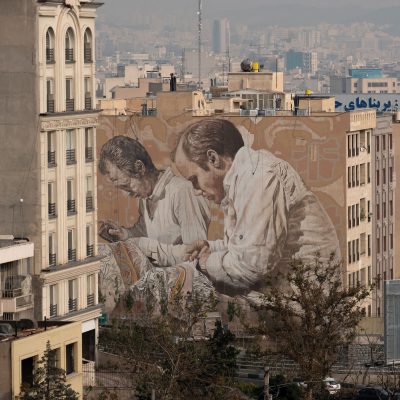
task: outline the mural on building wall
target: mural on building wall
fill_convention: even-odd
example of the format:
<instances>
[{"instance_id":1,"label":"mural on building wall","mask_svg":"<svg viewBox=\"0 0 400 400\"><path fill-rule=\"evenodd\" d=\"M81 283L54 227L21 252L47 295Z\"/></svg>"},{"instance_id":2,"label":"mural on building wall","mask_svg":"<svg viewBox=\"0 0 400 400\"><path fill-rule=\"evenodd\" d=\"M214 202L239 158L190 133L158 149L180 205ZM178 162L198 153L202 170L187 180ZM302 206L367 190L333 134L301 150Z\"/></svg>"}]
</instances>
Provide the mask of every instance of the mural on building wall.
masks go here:
<instances>
[{"instance_id":1,"label":"mural on building wall","mask_svg":"<svg viewBox=\"0 0 400 400\"><path fill-rule=\"evenodd\" d=\"M224 296L237 296L256 300L265 288L265 281L278 276L294 256L309 261L318 253L325 259L334 251L338 258L343 244L339 245L337 227L342 226L343 192L343 174L333 153L340 146L339 139L322 137L309 126L298 126L289 146L283 130L293 128L276 120L263 127L247 119L193 119L186 117L168 124L158 118L142 118L137 121L127 117L103 117L98 132L99 175L98 194L100 224L99 235L103 241L99 246L103 255L102 286L111 308L115 296L129 288L136 298L150 294L160 299L189 291L206 297L212 293ZM316 172L309 164L320 162L321 172ZM310 183L316 183L310 188L304 181L304 173ZM332 130L331 122L326 121L327 129Z\"/></svg>"}]
</instances>

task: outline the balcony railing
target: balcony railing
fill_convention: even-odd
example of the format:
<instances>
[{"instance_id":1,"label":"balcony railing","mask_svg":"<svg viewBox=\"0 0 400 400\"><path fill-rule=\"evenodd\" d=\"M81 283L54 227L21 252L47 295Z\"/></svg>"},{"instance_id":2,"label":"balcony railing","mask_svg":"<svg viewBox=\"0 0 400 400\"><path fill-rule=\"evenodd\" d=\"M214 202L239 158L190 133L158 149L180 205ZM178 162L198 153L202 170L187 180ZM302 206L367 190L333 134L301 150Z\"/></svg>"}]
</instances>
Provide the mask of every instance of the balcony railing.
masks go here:
<instances>
[{"instance_id":1,"label":"balcony railing","mask_svg":"<svg viewBox=\"0 0 400 400\"><path fill-rule=\"evenodd\" d=\"M56 217L56 204L54 203L48 203L48 213L49 217Z\"/></svg>"},{"instance_id":2,"label":"balcony railing","mask_svg":"<svg viewBox=\"0 0 400 400\"><path fill-rule=\"evenodd\" d=\"M87 110L91 110L92 108L92 98L90 97L85 97L85 109Z\"/></svg>"},{"instance_id":3,"label":"balcony railing","mask_svg":"<svg viewBox=\"0 0 400 400\"><path fill-rule=\"evenodd\" d=\"M93 211L93 197L91 196L87 196L86 199L86 210L87 212L92 211Z\"/></svg>"},{"instance_id":4,"label":"balcony railing","mask_svg":"<svg viewBox=\"0 0 400 400\"><path fill-rule=\"evenodd\" d=\"M57 316L57 304L50 304L50 317L54 317Z\"/></svg>"},{"instance_id":5,"label":"balcony railing","mask_svg":"<svg viewBox=\"0 0 400 400\"><path fill-rule=\"evenodd\" d=\"M66 152L66 160L67 164L72 164L76 162L76 160L75 149L67 149Z\"/></svg>"},{"instance_id":6,"label":"balcony railing","mask_svg":"<svg viewBox=\"0 0 400 400\"><path fill-rule=\"evenodd\" d=\"M91 46L85 45L84 48L84 62L87 63L91 63L93 62L92 57L92 50Z\"/></svg>"},{"instance_id":7,"label":"balcony railing","mask_svg":"<svg viewBox=\"0 0 400 400\"><path fill-rule=\"evenodd\" d=\"M70 213L75 213L76 211L76 209L75 200L67 200L67 212Z\"/></svg>"},{"instance_id":8,"label":"balcony railing","mask_svg":"<svg viewBox=\"0 0 400 400\"><path fill-rule=\"evenodd\" d=\"M74 49L70 48L66 48L65 51L65 59L66 63L70 63L74 62Z\"/></svg>"},{"instance_id":9,"label":"balcony railing","mask_svg":"<svg viewBox=\"0 0 400 400\"><path fill-rule=\"evenodd\" d=\"M72 312L77 311L77 300L76 298L74 299L69 299L68 302L68 308L69 312Z\"/></svg>"},{"instance_id":10,"label":"balcony railing","mask_svg":"<svg viewBox=\"0 0 400 400\"><path fill-rule=\"evenodd\" d=\"M68 260L69 262L74 261L76 261L76 249L68 249Z\"/></svg>"},{"instance_id":11,"label":"balcony railing","mask_svg":"<svg viewBox=\"0 0 400 400\"><path fill-rule=\"evenodd\" d=\"M67 112L71 112L74 111L74 99L66 99L66 110Z\"/></svg>"},{"instance_id":12,"label":"balcony railing","mask_svg":"<svg viewBox=\"0 0 400 400\"><path fill-rule=\"evenodd\" d=\"M51 64L55 62L54 55L54 49L50 48L46 48L46 64Z\"/></svg>"},{"instance_id":13,"label":"balcony railing","mask_svg":"<svg viewBox=\"0 0 400 400\"><path fill-rule=\"evenodd\" d=\"M15 288L17 289L13 289L3 290L2 293L2 297L5 298L14 298L18 297L22 295L22 288Z\"/></svg>"},{"instance_id":14,"label":"balcony railing","mask_svg":"<svg viewBox=\"0 0 400 400\"><path fill-rule=\"evenodd\" d=\"M94 246L92 245L87 245L87 257L93 257L94 253Z\"/></svg>"},{"instance_id":15,"label":"balcony railing","mask_svg":"<svg viewBox=\"0 0 400 400\"><path fill-rule=\"evenodd\" d=\"M54 151L48 151L48 166L55 166L56 164L56 152Z\"/></svg>"},{"instance_id":16,"label":"balcony railing","mask_svg":"<svg viewBox=\"0 0 400 400\"><path fill-rule=\"evenodd\" d=\"M50 253L49 254L49 266L51 267L56 265L57 259L56 254Z\"/></svg>"},{"instance_id":17,"label":"balcony railing","mask_svg":"<svg viewBox=\"0 0 400 400\"><path fill-rule=\"evenodd\" d=\"M93 306L94 304L94 294L88 294L87 297L87 307Z\"/></svg>"},{"instance_id":18,"label":"balcony railing","mask_svg":"<svg viewBox=\"0 0 400 400\"><path fill-rule=\"evenodd\" d=\"M49 99L48 101L47 99L47 113L54 113L54 108L55 110L54 104L54 100Z\"/></svg>"},{"instance_id":19,"label":"balcony railing","mask_svg":"<svg viewBox=\"0 0 400 400\"><path fill-rule=\"evenodd\" d=\"M86 162L94 161L93 160L93 148L91 147L86 147L85 150L85 158Z\"/></svg>"},{"instance_id":20,"label":"balcony railing","mask_svg":"<svg viewBox=\"0 0 400 400\"><path fill-rule=\"evenodd\" d=\"M28 306L32 304L33 302L33 295L29 294L28 294L16 298L16 308L20 308Z\"/></svg>"}]
</instances>

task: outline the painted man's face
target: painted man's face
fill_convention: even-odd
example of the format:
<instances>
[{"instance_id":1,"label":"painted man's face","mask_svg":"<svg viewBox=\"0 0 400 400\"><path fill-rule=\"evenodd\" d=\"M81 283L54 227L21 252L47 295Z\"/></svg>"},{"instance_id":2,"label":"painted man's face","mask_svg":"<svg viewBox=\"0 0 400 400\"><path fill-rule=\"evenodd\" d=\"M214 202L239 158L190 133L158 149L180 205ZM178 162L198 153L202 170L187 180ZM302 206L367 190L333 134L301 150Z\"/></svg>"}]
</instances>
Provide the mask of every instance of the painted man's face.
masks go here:
<instances>
[{"instance_id":1,"label":"painted man's face","mask_svg":"<svg viewBox=\"0 0 400 400\"><path fill-rule=\"evenodd\" d=\"M188 159L182 148L181 144L179 144L175 156L175 164L181 175L192 183L194 189L197 193L202 195L209 200L213 200L216 204L220 204L225 196L223 185L223 181L225 172L215 167L212 163L208 163L208 170L206 170L194 162Z\"/></svg>"},{"instance_id":2,"label":"painted man's face","mask_svg":"<svg viewBox=\"0 0 400 400\"><path fill-rule=\"evenodd\" d=\"M126 172L121 170L114 164L107 161L106 166L108 179L117 187L126 192L131 196L138 198L143 198L147 197L147 193L144 193L144 186L142 180L131 176Z\"/></svg>"}]
</instances>

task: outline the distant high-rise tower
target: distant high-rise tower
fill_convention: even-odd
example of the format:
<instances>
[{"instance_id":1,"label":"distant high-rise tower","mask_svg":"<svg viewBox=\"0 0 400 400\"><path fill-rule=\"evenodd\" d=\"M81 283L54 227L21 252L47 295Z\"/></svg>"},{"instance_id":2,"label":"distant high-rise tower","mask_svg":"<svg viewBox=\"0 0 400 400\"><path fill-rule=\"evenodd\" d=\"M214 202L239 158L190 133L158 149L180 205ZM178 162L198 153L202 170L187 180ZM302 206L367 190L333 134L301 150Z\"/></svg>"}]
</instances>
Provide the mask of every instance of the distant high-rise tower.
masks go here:
<instances>
[{"instance_id":1,"label":"distant high-rise tower","mask_svg":"<svg viewBox=\"0 0 400 400\"><path fill-rule=\"evenodd\" d=\"M223 19L214 20L213 29L213 49L214 53L220 54L227 53L229 49L230 43L230 27L228 19L222 18Z\"/></svg>"}]
</instances>

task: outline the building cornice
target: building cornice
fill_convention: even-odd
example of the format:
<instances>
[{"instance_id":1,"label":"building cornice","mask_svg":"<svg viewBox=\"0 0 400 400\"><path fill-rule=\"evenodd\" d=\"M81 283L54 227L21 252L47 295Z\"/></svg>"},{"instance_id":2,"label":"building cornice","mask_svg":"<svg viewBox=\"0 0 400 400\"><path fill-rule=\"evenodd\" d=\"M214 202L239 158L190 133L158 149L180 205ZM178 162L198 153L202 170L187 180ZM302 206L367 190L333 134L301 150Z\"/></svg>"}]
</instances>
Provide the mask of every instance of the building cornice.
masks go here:
<instances>
[{"instance_id":1,"label":"building cornice","mask_svg":"<svg viewBox=\"0 0 400 400\"><path fill-rule=\"evenodd\" d=\"M93 127L98 125L98 118L99 114L97 112L89 115L85 114L85 115L80 114L72 115L59 114L61 115L41 115L41 119L40 128L41 131L48 131L65 129L87 127Z\"/></svg>"}]
</instances>

